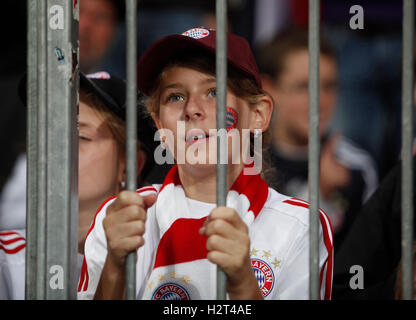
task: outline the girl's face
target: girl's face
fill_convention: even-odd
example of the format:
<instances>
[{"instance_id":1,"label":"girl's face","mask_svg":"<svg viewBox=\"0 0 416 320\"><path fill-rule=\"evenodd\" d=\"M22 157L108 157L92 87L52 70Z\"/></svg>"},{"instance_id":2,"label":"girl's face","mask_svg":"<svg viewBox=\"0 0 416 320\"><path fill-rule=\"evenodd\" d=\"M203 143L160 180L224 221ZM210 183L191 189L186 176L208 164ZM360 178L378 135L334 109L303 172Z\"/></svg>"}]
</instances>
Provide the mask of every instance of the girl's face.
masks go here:
<instances>
[{"instance_id":1,"label":"girl's face","mask_svg":"<svg viewBox=\"0 0 416 320\"><path fill-rule=\"evenodd\" d=\"M215 135L216 121L216 80L214 76L184 67L174 66L164 70L160 86L159 116L155 119L159 129L163 128L160 136L167 136L167 144L170 150L174 150L174 158L180 164L181 154L185 155L186 165L190 164L195 168L207 164L216 165L216 139ZM228 136L228 163L232 163L232 154L237 152L238 143L241 149L243 136L240 129L253 129L253 119L255 112L251 109L246 101L234 95L231 91L227 89L227 106L233 110L228 115L237 130L229 131ZM165 134L168 132L173 134Z\"/></svg>"},{"instance_id":2,"label":"girl's face","mask_svg":"<svg viewBox=\"0 0 416 320\"><path fill-rule=\"evenodd\" d=\"M79 185L78 183L80 207L84 201L100 203L107 198L115 194L119 191L119 186L124 173L124 160L119 151L118 145L104 119L93 109L80 100L79 109Z\"/></svg>"}]
</instances>

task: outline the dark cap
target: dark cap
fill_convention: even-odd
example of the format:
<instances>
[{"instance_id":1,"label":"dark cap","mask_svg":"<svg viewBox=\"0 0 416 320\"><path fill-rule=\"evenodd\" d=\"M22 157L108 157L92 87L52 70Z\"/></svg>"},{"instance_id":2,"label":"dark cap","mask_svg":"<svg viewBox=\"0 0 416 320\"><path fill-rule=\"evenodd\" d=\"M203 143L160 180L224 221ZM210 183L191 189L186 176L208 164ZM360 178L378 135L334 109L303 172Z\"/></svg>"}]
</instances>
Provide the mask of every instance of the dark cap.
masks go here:
<instances>
[{"instance_id":1,"label":"dark cap","mask_svg":"<svg viewBox=\"0 0 416 320\"><path fill-rule=\"evenodd\" d=\"M194 49L200 49L215 53L216 49L216 31L212 29L206 29L201 27L191 29L181 34L170 35L163 38L154 43L143 55L139 61L138 66L138 87L140 91L147 95L149 95L155 80L166 64L175 56L181 53ZM258 87L262 89L261 81L257 64L249 44L245 39L227 31L227 57L228 63L254 79Z\"/></svg>"}]
</instances>

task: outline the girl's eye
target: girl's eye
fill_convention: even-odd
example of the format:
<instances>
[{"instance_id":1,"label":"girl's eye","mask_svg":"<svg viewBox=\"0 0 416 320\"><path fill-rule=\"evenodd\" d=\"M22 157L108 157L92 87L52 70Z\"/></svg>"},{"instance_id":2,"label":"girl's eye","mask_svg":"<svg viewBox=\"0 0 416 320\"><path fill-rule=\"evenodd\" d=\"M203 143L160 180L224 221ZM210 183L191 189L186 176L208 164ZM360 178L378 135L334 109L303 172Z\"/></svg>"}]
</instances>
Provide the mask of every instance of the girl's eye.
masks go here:
<instances>
[{"instance_id":1,"label":"girl's eye","mask_svg":"<svg viewBox=\"0 0 416 320\"><path fill-rule=\"evenodd\" d=\"M86 141L91 141L91 139L84 136L79 136L79 140Z\"/></svg>"},{"instance_id":2,"label":"girl's eye","mask_svg":"<svg viewBox=\"0 0 416 320\"><path fill-rule=\"evenodd\" d=\"M183 101L184 99L183 97L177 94L172 94L170 95L169 95L167 100L169 101L167 102L174 102Z\"/></svg>"},{"instance_id":3,"label":"girl's eye","mask_svg":"<svg viewBox=\"0 0 416 320\"><path fill-rule=\"evenodd\" d=\"M214 89L210 89L208 95L209 97L216 98L216 88L212 88Z\"/></svg>"}]
</instances>

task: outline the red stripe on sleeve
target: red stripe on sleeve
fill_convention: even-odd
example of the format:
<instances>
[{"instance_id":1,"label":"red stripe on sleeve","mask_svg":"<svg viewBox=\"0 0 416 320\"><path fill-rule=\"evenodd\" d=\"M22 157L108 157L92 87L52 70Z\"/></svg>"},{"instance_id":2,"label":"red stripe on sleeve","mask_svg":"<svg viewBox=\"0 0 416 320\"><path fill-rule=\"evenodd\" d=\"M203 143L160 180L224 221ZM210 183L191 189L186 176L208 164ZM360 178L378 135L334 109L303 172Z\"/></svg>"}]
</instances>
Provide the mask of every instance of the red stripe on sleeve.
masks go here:
<instances>
[{"instance_id":1,"label":"red stripe on sleeve","mask_svg":"<svg viewBox=\"0 0 416 320\"><path fill-rule=\"evenodd\" d=\"M15 238L7 240L1 240L0 238L0 243L6 245L16 242L20 240L26 241L25 240L25 238L21 237L17 237L19 238Z\"/></svg>"},{"instance_id":2,"label":"red stripe on sleeve","mask_svg":"<svg viewBox=\"0 0 416 320\"><path fill-rule=\"evenodd\" d=\"M22 250L24 247L25 249L26 244L23 244L13 249L7 249L1 245L0 244L0 249L4 251L5 253L10 254L15 254Z\"/></svg>"},{"instance_id":3,"label":"red stripe on sleeve","mask_svg":"<svg viewBox=\"0 0 416 320\"><path fill-rule=\"evenodd\" d=\"M324 300L331 300L332 283L333 261L333 245L330 238L329 234L333 234L332 229L332 225L330 220L324 211L320 208L320 220L323 231L324 243L328 253L328 257L327 260L322 267L321 271L320 282L320 287L322 284L322 279L323 269L325 268L325 264L327 263L326 282ZM296 199L296 201L292 200L288 200L282 201L285 203L306 208L309 208L309 204L300 199L300 201ZM329 225L329 231L326 223L325 216L327 220Z\"/></svg>"},{"instance_id":4,"label":"red stripe on sleeve","mask_svg":"<svg viewBox=\"0 0 416 320\"><path fill-rule=\"evenodd\" d=\"M0 232L0 236L15 235L21 235L19 233L15 232Z\"/></svg>"},{"instance_id":5,"label":"red stripe on sleeve","mask_svg":"<svg viewBox=\"0 0 416 320\"><path fill-rule=\"evenodd\" d=\"M149 191L153 191L157 193L157 191L155 187L151 186L146 186L141 188L135 191L139 194L143 192Z\"/></svg>"},{"instance_id":6,"label":"red stripe on sleeve","mask_svg":"<svg viewBox=\"0 0 416 320\"><path fill-rule=\"evenodd\" d=\"M86 260L84 255L83 262L81 272L80 278L77 291L80 292L81 292L82 286L83 282L84 284L86 269L87 269L86 266Z\"/></svg>"}]
</instances>

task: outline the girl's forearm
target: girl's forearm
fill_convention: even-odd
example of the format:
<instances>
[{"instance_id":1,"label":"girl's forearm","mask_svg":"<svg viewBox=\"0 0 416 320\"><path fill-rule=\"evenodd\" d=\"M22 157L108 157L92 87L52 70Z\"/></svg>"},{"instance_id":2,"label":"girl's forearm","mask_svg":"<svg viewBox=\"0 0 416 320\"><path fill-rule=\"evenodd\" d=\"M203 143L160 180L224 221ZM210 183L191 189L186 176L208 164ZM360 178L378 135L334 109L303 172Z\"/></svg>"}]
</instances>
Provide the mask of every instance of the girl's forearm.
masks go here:
<instances>
[{"instance_id":1,"label":"girl's forearm","mask_svg":"<svg viewBox=\"0 0 416 320\"><path fill-rule=\"evenodd\" d=\"M125 298L125 267L114 264L111 260L107 257L105 264L103 268L101 276L94 298L96 300L120 300Z\"/></svg>"}]
</instances>

